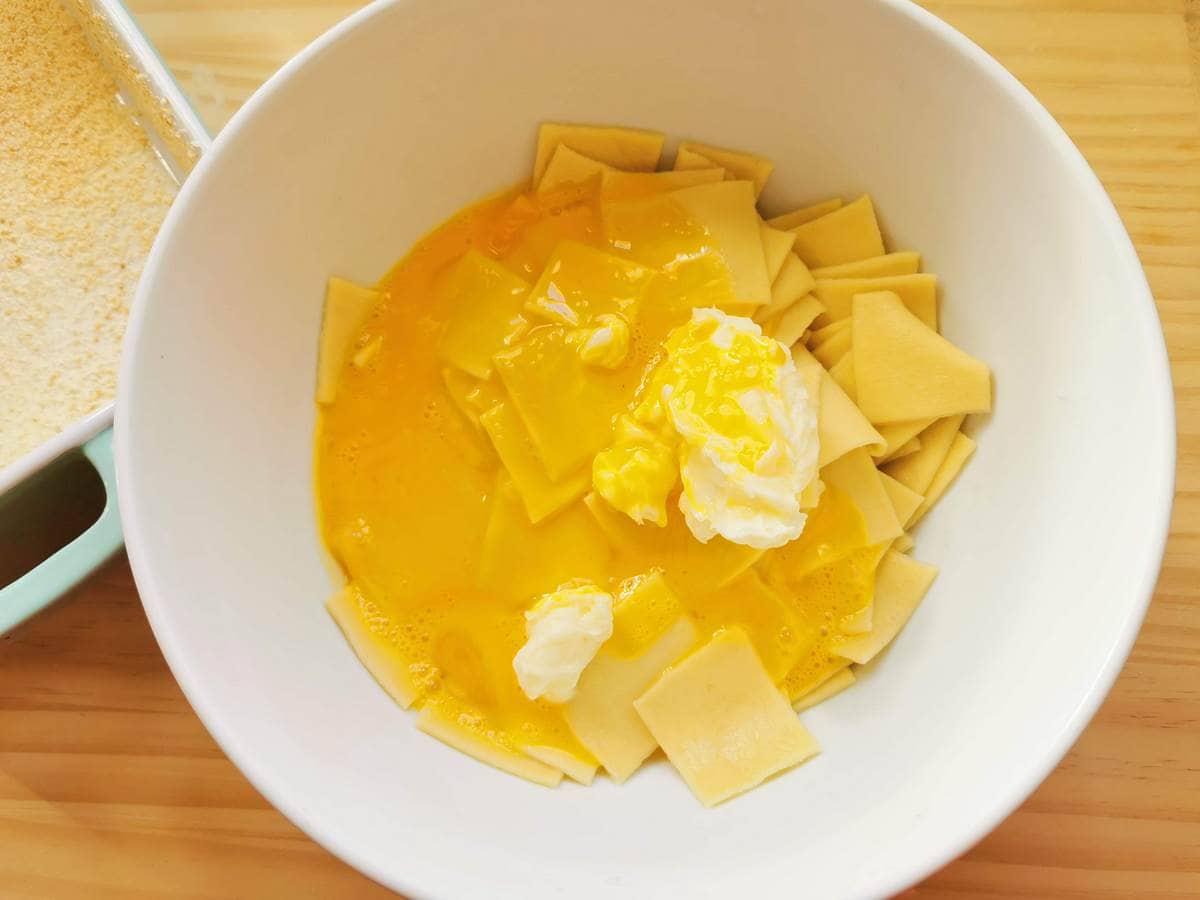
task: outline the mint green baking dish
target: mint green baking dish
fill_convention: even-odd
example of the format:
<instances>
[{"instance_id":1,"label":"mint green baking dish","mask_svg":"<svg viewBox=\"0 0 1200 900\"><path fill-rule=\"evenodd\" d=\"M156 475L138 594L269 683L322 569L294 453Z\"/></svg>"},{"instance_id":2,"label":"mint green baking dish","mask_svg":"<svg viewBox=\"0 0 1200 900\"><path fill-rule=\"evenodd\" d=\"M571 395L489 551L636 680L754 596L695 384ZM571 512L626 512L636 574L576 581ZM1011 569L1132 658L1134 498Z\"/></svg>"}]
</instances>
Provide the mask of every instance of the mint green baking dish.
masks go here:
<instances>
[{"instance_id":1,"label":"mint green baking dish","mask_svg":"<svg viewBox=\"0 0 1200 900\"><path fill-rule=\"evenodd\" d=\"M62 467L54 465L76 453L95 469L104 488L104 506L95 522L43 562L0 589L0 634L5 633L53 602L117 552L123 543L118 509L112 451L113 404L108 405L75 422L38 447L0 471L0 518L5 515L7 499L39 489L42 480L57 477ZM63 0L64 6L79 21L98 57L113 75L123 100L177 183L184 180L211 141L208 131L148 39L119 0Z\"/></svg>"}]
</instances>

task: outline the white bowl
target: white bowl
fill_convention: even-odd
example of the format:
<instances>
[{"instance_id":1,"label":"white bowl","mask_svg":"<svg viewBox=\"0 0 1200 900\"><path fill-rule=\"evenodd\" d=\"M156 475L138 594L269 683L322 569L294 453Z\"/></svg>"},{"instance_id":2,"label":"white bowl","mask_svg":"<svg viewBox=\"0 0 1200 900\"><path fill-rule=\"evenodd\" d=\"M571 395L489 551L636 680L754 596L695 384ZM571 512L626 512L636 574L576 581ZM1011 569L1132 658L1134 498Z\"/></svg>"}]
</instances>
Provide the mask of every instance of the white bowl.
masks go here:
<instances>
[{"instance_id":1,"label":"white bowl","mask_svg":"<svg viewBox=\"0 0 1200 900\"><path fill-rule=\"evenodd\" d=\"M1132 643L1154 583L1166 534L1174 471L1173 406L1162 334L1137 258L1104 191L1064 133L1016 81L968 41L917 8L881 0L724 2L617 0L549 4L414 0L375 5L336 28L282 70L229 124L184 189L152 254L134 311L118 400L118 478L130 557L155 634L189 699L226 752L270 801L323 845L381 882L414 895L448 897L755 896L876 897L901 889L967 849L1026 797L1068 749L1109 688ZM803 717L825 748L821 757L728 804L704 812L665 764L653 764L627 784L545 790L492 770L419 733L363 670L321 605L332 588L313 519L312 460L314 367L323 284L330 272L373 281L427 229L470 201L526 176L540 120L622 123L754 150L778 163L764 202L775 211L829 194L873 193L893 247L919 249L944 282L944 331L995 369L996 413L978 429L979 450L953 491L920 530L917 555L942 566L942 575L896 646L849 692Z\"/></svg>"}]
</instances>

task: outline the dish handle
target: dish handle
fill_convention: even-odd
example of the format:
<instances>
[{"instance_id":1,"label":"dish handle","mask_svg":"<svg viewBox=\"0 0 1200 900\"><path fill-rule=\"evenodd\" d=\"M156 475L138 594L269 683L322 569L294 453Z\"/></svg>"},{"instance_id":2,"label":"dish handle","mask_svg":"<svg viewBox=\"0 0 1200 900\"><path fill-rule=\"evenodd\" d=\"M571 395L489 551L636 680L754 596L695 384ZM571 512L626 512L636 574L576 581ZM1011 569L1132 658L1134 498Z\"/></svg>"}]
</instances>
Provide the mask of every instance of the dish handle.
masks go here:
<instances>
[{"instance_id":1,"label":"dish handle","mask_svg":"<svg viewBox=\"0 0 1200 900\"><path fill-rule=\"evenodd\" d=\"M96 521L82 533L14 582L0 589L0 634L6 633L49 605L118 551L123 543L116 489L116 481L112 448L113 432L109 427L83 444L82 453L94 468L102 481L105 495L104 507Z\"/></svg>"}]
</instances>

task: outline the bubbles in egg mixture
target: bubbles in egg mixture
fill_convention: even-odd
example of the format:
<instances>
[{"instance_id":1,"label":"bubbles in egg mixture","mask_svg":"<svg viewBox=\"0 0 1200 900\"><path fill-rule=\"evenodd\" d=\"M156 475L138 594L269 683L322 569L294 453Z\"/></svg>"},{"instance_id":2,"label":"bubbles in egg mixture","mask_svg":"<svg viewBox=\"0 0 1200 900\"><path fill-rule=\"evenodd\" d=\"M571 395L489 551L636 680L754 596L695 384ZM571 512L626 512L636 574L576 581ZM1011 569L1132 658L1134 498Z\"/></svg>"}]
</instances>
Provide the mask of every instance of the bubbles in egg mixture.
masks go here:
<instances>
[{"instance_id":1,"label":"bubbles in egg mixture","mask_svg":"<svg viewBox=\"0 0 1200 900\"><path fill-rule=\"evenodd\" d=\"M834 563L816 569L800 579L791 597L794 608L801 619L816 631L817 638L812 648L785 677L782 687L789 698L794 699L810 690L830 675L848 665L849 661L835 654L834 649L845 634L843 628L846 620L873 604L874 573L885 547L873 546L855 550Z\"/></svg>"}]
</instances>

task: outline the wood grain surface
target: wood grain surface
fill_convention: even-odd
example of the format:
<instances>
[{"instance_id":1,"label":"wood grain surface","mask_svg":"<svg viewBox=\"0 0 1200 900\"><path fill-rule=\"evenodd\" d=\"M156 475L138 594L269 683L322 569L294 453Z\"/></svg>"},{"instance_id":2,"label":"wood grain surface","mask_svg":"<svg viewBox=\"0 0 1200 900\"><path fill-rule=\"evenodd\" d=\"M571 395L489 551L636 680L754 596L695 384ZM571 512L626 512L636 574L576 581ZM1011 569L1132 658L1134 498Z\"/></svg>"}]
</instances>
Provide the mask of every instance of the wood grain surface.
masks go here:
<instances>
[{"instance_id":1,"label":"wood grain surface","mask_svg":"<svg viewBox=\"0 0 1200 900\"><path fill-rule=\"evenodd\" d=\"M1200 2L1196 0L935 0L927 6L982 45L1026 83L1066 128L1101 176L1132 234L1156 296L1172 358L1179 422L1178 491L1165 563L1148 620L1115 689L1069 756L1024 806L975 848L909 893L918 898L1200 898L1200 296ZM185 702L152 639L124 558L115 561L52 610L0 642L0 897L374 897L387 893L317 847L268 806L224 757ZM255 87L303 44L360 4L319 0L131 0L131 6L215 131Z\"/></svg>"}]
</instances>

